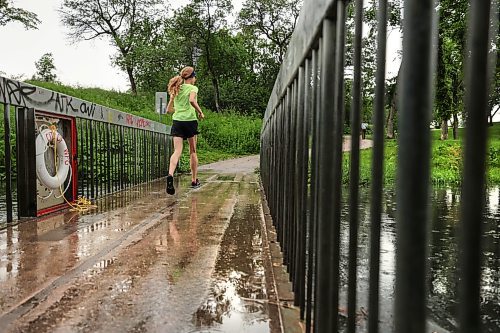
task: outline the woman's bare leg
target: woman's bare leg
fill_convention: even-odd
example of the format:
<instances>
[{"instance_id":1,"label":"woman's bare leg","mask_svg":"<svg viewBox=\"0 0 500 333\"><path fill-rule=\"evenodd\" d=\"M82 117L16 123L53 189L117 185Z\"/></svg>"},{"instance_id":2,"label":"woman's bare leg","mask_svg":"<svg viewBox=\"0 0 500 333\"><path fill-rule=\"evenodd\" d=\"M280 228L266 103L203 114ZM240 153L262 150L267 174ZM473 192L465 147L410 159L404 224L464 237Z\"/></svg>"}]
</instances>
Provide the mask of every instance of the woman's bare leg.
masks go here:
<instances>
[{"instance_id":1,"label":"woman's bare leg","mask_svg":"<svg viewBox=\"0 0 500 333\"><path fill-rule=\"evenodd\" d=\"M182 153L183 145L183 139L180 137L173 137L174 147L174 153L171 155L169 167L169 175L173 175L177 166L179 160Z\"/></svg>"},{"instance_id":2,"label":"woman's bare leg","mask_svg":"<svg viewBox=\"0 0 500 333\"><path fill-rule=\"evenodd\" d=\"M198 162L196 147L197 141L197 137L196 134L193 138L188 138L188 140L190 151L190 164L192 176L192 182L195 182L197 178L197 174Z\"/></svg>"}]
</instances>

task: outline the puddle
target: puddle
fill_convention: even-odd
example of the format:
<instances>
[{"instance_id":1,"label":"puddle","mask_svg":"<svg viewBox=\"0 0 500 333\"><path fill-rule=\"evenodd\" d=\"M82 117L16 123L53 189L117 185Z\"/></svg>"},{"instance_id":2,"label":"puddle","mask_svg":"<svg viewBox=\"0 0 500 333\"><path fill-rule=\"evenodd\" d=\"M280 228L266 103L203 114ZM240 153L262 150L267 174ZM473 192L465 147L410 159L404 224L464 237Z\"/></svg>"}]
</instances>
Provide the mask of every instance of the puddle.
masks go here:
<instances>
[{"instance_id":1,"label":"puddle","mask_svg":"<svg viewBox=\"0 0 500 333\"><path fill-rule=\"evenodd\" d=\"M229 225L224 234L216 263L212 286L208 297L201 305L193 315L193 323L197 328L191 332L253 332L258 333L270 331L270 320L267 299L266 283L264 271L260 219L260 205L251 202L256 199L244 195L237 204Z\"/></svg>"}]
</instances>

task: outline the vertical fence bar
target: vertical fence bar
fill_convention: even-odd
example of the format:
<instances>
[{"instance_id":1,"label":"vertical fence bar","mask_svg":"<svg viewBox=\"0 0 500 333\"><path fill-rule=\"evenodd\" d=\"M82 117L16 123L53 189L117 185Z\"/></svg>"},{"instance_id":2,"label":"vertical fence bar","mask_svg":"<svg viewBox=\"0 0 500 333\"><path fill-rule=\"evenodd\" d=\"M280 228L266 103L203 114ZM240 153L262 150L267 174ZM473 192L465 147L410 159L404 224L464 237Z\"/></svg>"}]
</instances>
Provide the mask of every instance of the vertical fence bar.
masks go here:
<instances>
[{"instance_id":1,"label":"vertical fence bar","mask_svg":"<svg viewBox=\"0 0 500 333\"><path fill-rule=\"evenodd\" d=\"M296 293L296 302L300 309L300 317L302 321L305 317L305 302L306 244L307 222L306 207L307 209L307 194L308 184L307 180L308 174L308 159L309 153L307 141L308 135L308 115L309 109L307 103L309 97L308 80L310 77L310 60L306 58L304 66L299 71L298 101L297 142L298 149L297 150L298 160L297 185L299 188L296 215L297 213L297 242L298 254L296 274L298 287Z\"/></svg>"},{"instance_id":2,"label":"vertical fence bar","mask_svg":"<svg viewBox=\"0 0 500 333\"><path fill-rule=\"evenodd\" d=\"M85 162L84 166L85 170L89 170L86 174L85 179L86 198L90 198L90 188L92 187L91 183L91 179L89 164L91 166L93 158L91 153L85 160ZM85 140L84 144L85 148L84 153L88 155L90 143L91 145L89 134L90 130L89 129L89 120L85 119L84 121L85 127L84 125L85 131Z\"/></svg>"},{"instance_id":3,"label":"vertical fence bar","mask_svg":"<svg viewBox=\"0 0 500 333\"><path fill-rule=\"evenodd\" d=\"M141 134L142 152L142 167L143 173L142 178L142 182L147 182L147 149L146 136L146 132L142 131Z\"/></svg>"},{"instance_id":4,"label":"vertical fence bar","mask_svg":"<svg viewBox=\"0 0 500 333\"><path fill-rule=\"evenodd\" d=\"M106 156L105 152L106 152L104 140L105 140L105 128L106 124L104 123L100 123L99 130L99 141L100 163L100 177L99 175L100 183L100 196L102 197L106 192L106 181L105 172L106 168L105 166Z\"/></svg>"},{"instance_id":5,"label":"vertical fence bar","mask_svg":"<svg viewBox=\"0 0 500 333\"><path fill-rule=\"evenodd\" d=\"M10 104L4 104L4 138L5 156L6 194L7 221L9 223L13 221L13 215L12 182L12 171L11 148L11 134L10 111Z\"/></svg>"},{"instance_id":6,"label":"vertical fence bar","mask_svg":"<svg viewBox=\"0 0 500 333\"><path fill-rule=\"evenodd\" d=\"M119 189L122 190L124 189L124 183L125 169L124 162L125 164L124 143L124 126L119 126L118 130L119 152L119 157L118 155L119 163Z\"/></svg>"},{"instance_id":7,"label":"vertical fence bar","mask_svg":"<svg viewBox=\"0 0 500 333\"><path fill-rule=\"evenodd\" d=\"M289 205L288 209L289 215L288 221L289 239L288 241L290 253L288 269L289 273L290 281L292 281L292 290L296 293L296 278L295 274L296 260L296 215L296 208L295 210L297 196L296 175L297 152L296 149L296 134L297 112L297 80L295 79L291 87L291 103L290 126L288 137L290 142L290 155L288 160L290 192L288 192L291 196L288 201Z\"/></svg>"},{"instance_id":8,"label":"vertical fence bar","mask_svg":"<svg viewBox=\"0 0 500 333\"><path fill-rule=\"evenodd\" d=\"M466 73L466 88L465 105L467 117L465 144L464 179L461 204L461 228L460 276L459 293L460 297L459 314L460 332L482 332L480 310L480 296L482 252L481 241L482 233L483 209L485 201L485 180L487 136L487 106L489 85L488 78L488 60L489 44L490 12L493 1L471 1L469 16L469 34L467 43L468 57Z\"/></svg>"},{"instance_id":9,"label":"vertical fence bar","mask_svg":"<svg viewBox=\"0 0 500 333\"><path fill-rule=\"evenodd\" d=\"M95 159L94 154L95 156L94 145L94 138L93 121L88 121L89 129L88 135L89 139L90 159L90 174L91 194L90 198L95 199L95 191L94 187L95 183L94 166Z\"/></svg>"},{"instance_id":10,"label":"vertical fence bar","mask_svg":"<svg viewBox=\"0 0 500 333\"><path fill-rule=\"evenodd\" d=\"M377 63L374 108L374 143L372 159L372 175L371 198L370 213L371 217L370 230L370 262L369 285L369 311L368 328L370 333L378 333L379 311L379 286L380 264L380 239L382 204L383 169L384 155L384 135L385 83L386 40L386 26L387 0L379 0L378 17L377 52Z\"/></svg>"},{"instance_id":11,"label":"vertical fence bar","mask_svg":"<svg viewBox=\"0 0 500 333\"><path fill-rule=\"evenodd\" d=\"M344 110L345 106L344 99L344 79L345 57L345 43L346 7L347 1L337 1L337 8L335 60L334 93L335 98L334 111L334 123L333 160L334 164L333 173L333 205L331 206L333 210L333 276L332 282L333 286L333 309L336 309L338 314L339 302L340 270L340 235L341 231L342 173L343 151L343 142ZM335 315L333 330L338 332L338 315Z\"/></svg>"},{"instance_id":12,"label":"vertical fence bar","mask_svg":"<svg viewBox=\"0 0 500 333\"><path fill-rule=\"evenodd\" d=\"M306 310L306 333L310 333L312 326L313 304L313 297L314 293L313 286L314 273L316 252L316 242L317 238L316 233L316 206L317 191L318 186L316 181L317 177L317 136L318 100L319 102L318 93L320 90L318 87L318 56L321 52L321 49L313 50L312 55L311 73L312 77L311 82L311 94L309 103L310 105L311 114L307 116L311 118L310 127L311 138L308 137L308 146L311 139L311 185L309 203L308 207L309 217L308 222L309 226L308 243L307 283ZM321 40L319 44L321 47Z\"/></svg>"},{"instance_id":13,"label":"vertical fence bar","mask_svg":"<svg viewBox=\"0 0 500 333\"><path fill-rule=\"evenodd\" d=\"M116 192L120 190L120 181L121 177L120 168L120 160L121 148L119 140L119 125L113 125L113 142L114 152L113 156L114 156L113 162L115 178L114 185L114 192Z\"/></svg>"},{"instance_id":14,"label":"vertical fence bar","mask_svg":"<svg viewBox=\"0 0 500 333\"><path fill-rule=\"evenodd\" d=\"M354 47L354 54L353 58L354 62L353 93L351 112L351 143L350 166L349 201L349 253L348 276L348 310L347 333L355 333L356 329L356 308L357 286L357 268L358 240L359 212L358 204L359 200L360 146L361 105L361 98L362 94L361 83L361 59L362 38L363 16L363 0L356 0L355 7L355 24Z\"/></svg>"},{"instance_id":15,"label":"vertical fence bar","mask_svg":"<svg viewBox=\"0 0 500 333\"><path fill-rule=\"evenodd\" d=\"M138 130L134 128L133 133L133 141L135 146L134 149L134 163L135 167L133 172L134 176L133 177L134 181L134 185L137 185L138 183L138 178L139 160L140 156L138 155L138 151L137 147L140 147L139 137L137 134Z\"/></svg>"},{"instance_id":16,"label":"vertical fence bar","mask_svg":"<svg viewBox=\"0 0 500 333\"><path fill-rule=\"evenodd\" d=\"M397 230L396 253L396 271L395 332L426 332L426 287L427 233L429 214L430 138L429 124L432 107L432 48L434 0L406 0L404 4L404 12L412 15L405 15L404 27L402 72L399 129L397 192L397 205L396 226Z\"/></svg>"},{"instance_id":17,"label":"vertical fence bar","mask_svg":"<svg viewBox=\"0 0 500 333\"><path fill-rule=\"evenodd\" d=\"M292 196L290 202L290 226L291 260L290 275L293 279L292 288L295 294L297 293L297 278L296 274L297 268L297 250L298 252L297 243L297 203L298 197L297 174L298 153L297 148L297 128L298 106L298 86L297 79L295 79L293 85L292 102L293 100L291 119L292 123L290 135L292 152L291 160L291 176Z\"/></svg>"},{"instance_id":18,"label":"vertical fence bar","mask_svg":"<svg viewBox=\"0 0 500 333\"><path fill-rule=\"evenodd\" d=\"M331 144L335 141L334 128L334 114L331 110L331 106L335 104L335 97L333 92L335 88L335 82L330 79L336 77L334 64L335 54L335 22L326 18L323 22L323 50L321 74L321 103L319 116L318 167L318 213L317 217L318 225L318 252L316 282L318 292L315 305L316 310L315 317L315 332L337 332L337 315L331 315L332 308L336 310L334 299L337 289L334 283L333 263L334 223L334 214L331 208L334 197L332 189L334 182L333 170L335 166L333 156L331 152Z\"/></svg>"},{"instance_id":19,"label":"vertical fence bar","mask_svg":"<svg viewBox=\"0 0 500 333\"><path fill-rule=\"evenodd\" d=\"M107 165L106 169L107 189L107 194L111 193L111 127L110 123L106 123L106 144L107 142L106 151L106 165Z\"/></svg>"}]
</instances>

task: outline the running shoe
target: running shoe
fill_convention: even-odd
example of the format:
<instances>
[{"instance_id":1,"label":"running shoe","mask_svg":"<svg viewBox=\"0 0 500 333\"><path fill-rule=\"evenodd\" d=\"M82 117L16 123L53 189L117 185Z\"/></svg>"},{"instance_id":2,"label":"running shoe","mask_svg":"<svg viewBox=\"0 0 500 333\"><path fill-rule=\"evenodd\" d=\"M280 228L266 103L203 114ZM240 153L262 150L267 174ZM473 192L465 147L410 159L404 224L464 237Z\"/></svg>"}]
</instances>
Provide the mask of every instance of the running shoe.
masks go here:
<instances>
[{"instance_id":1,"label":"running shoe","mask_svg":"<svg viewBox=\"0 0 500 333\"><path fill-rule=\"evenodd\" d=\"M171 195L173 195L175 194L175 190L173 182L173 177L172 175L168 175L167 178L167 183L166 192Z\"/></svg>"},{"instance_id":2,"label":"running shoe","mask_svg":"<svg viewBox=\"0 0 500 333\"><path fill-rule=\"evenodd\" d=\"M192 181L191 184L191 188L198 188L202 185L201 184L199 180L200 179L196 179L196 181Z\"/></svg>"}]
</instances>

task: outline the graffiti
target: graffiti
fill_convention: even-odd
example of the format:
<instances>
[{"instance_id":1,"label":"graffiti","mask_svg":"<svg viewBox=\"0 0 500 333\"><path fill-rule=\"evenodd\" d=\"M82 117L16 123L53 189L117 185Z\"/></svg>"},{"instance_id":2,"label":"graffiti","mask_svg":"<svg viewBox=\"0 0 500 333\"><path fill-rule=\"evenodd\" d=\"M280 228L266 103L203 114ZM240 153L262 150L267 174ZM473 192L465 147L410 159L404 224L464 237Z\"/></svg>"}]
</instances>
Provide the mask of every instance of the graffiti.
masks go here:
<instances>
[{"instance_id":1,"label":"graffiti","mask_svg":"<svg viewBox=\"0 0 500 333\"><path fill-rule=\"evenodd\" d=\"M31 108L40 111L57 114L63 114L72 117L76 117L108 122L142 129L146 129L164 133L166 130L166 126L143 118L111 109L67 95L6 78L0 76L0 103L3 103L18 107Z\"/></svg>"},{"instance_id":2,"label":"graffiti","mask_svg":"<svg viewBox=\"0 0 500 333\"><path fill-rule=\"evenodd\" d=\"M132 125L130 126L134 125L134 117L132 115L128 114L126 117L126 121L127 125Z\"/></svg>"},{"instance_id":3,"label":"graffiti","mask_svg":"<svg viewBox=\"0 0 500 333\"><path fill-rule=\"evenodd\" d=\"M96 107L96 104L92 103L89 105L88 106L86 102L84 102L80 104L80 112L87 115L91 118L95 117L94 116L95 111Z\"/></svg>"},{"instance_id":4,"label":"graffiti","mask_svg":"<svg viewBox=\"0 0 500 333\"><path fill-rule=\"evenodd\" d=\"M25 107L27 106L26 102L26 98L31 94L35 93L36 89L35 87L27 86L23 86L20 82L8 79L2 77L0 80L0 101L3 101L9 104L22 106Z\"/></svg>"},{"instance_id":5,"label":"graffiti","mask_svg":"<svg viewBox=\"0 0 500 333\"><path fill-rule=\"evenodd\" d=\"M138 118L136 121L136 127L141 128L149 128L151 125L151 121L142 118Z\"/></svg>"},{"instance_id":6,"label":"graffiti","mask_svg":"<svg viewBox=\"0 0 500 333\"><path fill-rule=\"evenodd\" d=\"M67 111L78 112L78 111L79 110L72 105L73 98L65 95L61 95L58 93L53 92L52 95L51 100L55 101L55 109L61 113L66 113L66 114L70 113Z\"/></svg>"}]
</instances>

